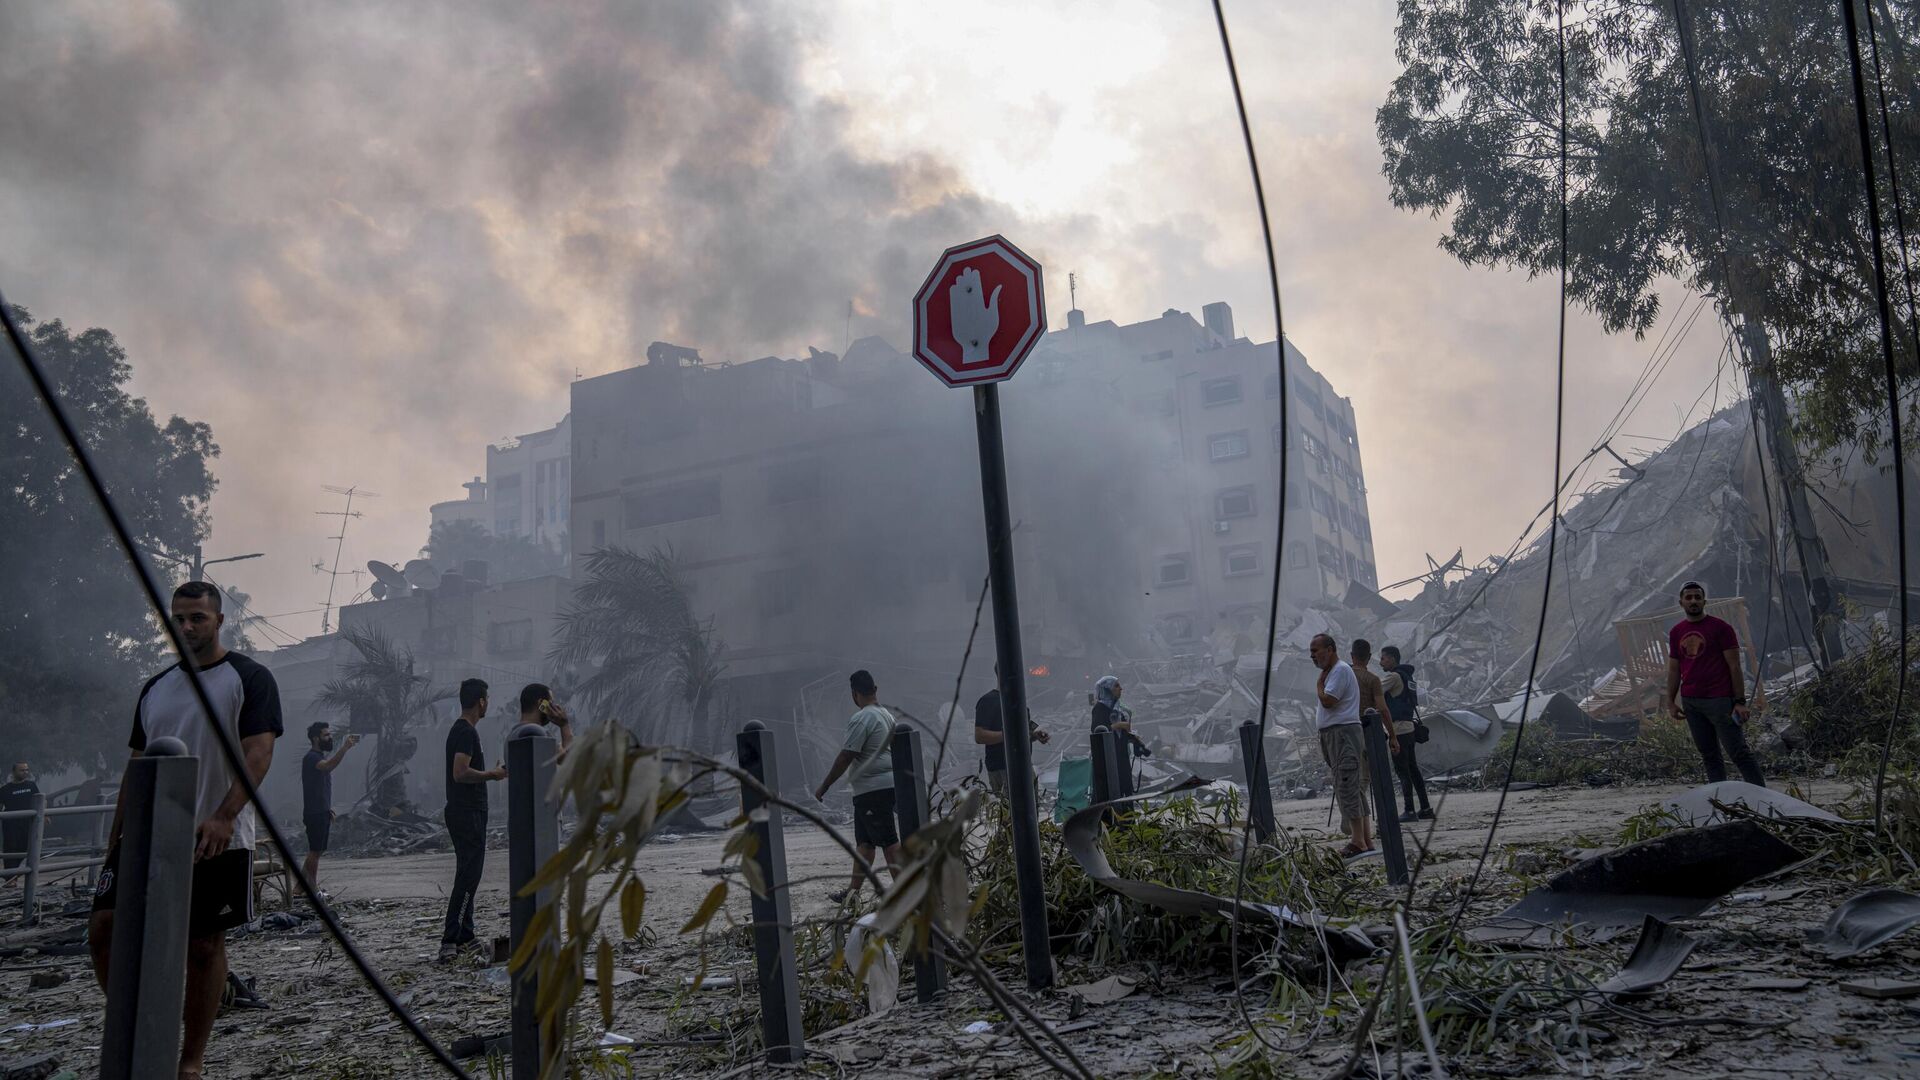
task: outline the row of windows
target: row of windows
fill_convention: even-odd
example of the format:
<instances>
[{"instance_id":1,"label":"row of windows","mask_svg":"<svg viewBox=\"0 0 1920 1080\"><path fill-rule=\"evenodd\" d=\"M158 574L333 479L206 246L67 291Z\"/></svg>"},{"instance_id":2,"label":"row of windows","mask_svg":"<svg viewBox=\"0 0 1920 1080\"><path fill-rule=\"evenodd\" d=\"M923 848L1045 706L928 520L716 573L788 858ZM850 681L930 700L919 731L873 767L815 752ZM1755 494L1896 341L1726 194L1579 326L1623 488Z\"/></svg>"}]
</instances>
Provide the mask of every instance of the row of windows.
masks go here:
<instances>
[{"instance_id":1,"label":"row of windows","mask_svg":"<svg viewBox=\"0 0 1920 1080\"><path fill-rule=\"evenodd\" d=\"M1239 577L1258 573L1260 569L1258 545L1243 545L1221 549L1221 572L1223 577ZM1189 553L1163 555L1156 566L1156 581L1160 586L1188 585L1193 579L1193 556Z\"/></svg>"}]
</instances>

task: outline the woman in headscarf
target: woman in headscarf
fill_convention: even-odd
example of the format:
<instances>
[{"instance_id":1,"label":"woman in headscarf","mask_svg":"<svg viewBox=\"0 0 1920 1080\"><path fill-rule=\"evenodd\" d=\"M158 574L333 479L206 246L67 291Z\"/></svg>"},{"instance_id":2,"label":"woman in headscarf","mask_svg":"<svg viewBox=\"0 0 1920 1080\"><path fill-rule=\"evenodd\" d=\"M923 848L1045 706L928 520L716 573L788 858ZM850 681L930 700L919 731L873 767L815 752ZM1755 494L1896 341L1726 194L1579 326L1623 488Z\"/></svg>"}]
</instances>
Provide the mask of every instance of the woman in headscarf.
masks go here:
<instances>
[{"instance_id":1,"label":"woman in headscarf","mask_svg":"<svg viewBox=\"0 0 1920 1080\"><path fill-rule=\"evenodd\" d=\"M1095 684L1095 702L1092 708L1090 730L1106 727L1119 734L1131 734L1131 712L1120 703L1123 689L1116 675L1109 674L1102 677Z\"/></svg>"}]
</instances>

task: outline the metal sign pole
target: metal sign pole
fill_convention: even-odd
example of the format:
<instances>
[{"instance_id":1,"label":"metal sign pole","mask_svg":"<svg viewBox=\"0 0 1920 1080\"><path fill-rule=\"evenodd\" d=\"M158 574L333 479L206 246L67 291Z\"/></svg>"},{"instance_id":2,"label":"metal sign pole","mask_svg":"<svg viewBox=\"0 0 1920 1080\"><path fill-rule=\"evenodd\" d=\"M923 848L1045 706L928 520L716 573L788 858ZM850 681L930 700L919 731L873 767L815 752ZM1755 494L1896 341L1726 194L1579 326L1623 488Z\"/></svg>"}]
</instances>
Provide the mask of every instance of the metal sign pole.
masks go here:
<instances>
[{"instance_id":1,"label":"metal sign pole","mask_svg":"<svg viewBox=\"0 0 1920 1080\"><path fill-rule=\"evenodd\" d=\"M1003 439L996 383L975 386L974 395L1002 709L1003 744L1006 760L1023 952L1029 988L1038 989L1052 986L1053 978L1037 816L1037 798L1031 782L1032 768L1024 667L1017 601Z\"/></svg>"},{"instance_id":2,"label":"metal sign pole","mask_svg":"<svg viewBox=\"0 0 1920 1080\"><path fill-rule=\"evenodd\" d=\"M929 796L924 776L921 732L902 722L896 726L891 744L892 761L894 773L896 813L902 842L930 822ZM916 999L923 1003L934 1001L945 987L944 964L934 943L929 939L926 949L914 953Z\"/></svg>"},{"instance_id":3,"label":"metal sign pole","mask_svg":"<svg viewBox=\"0 0 1920 1080\"><path fill-rule=\"evenodd\" d=\"M199 763L178 739L153 739L142 755L132 760L126 770L115 903L102 1038L100 1076L108 1080L124 1080L173 1075L179 1063L195 833L195 802Z\"/></svg>"},{"instance_id":4,"label":"metal sign pole","mask_svg":"<svg viewBox=\"0 0 1920 1080\"><path fill-rule=\"evenodd\" d=\"M747 825L759 842L755 858L769 895L752 894L751 905L764 1046L770 1064L801 1062L805 1053L789 887L784 851L782 809L750 786L742 786L742 810L749 816L764 809L765 820ZM773 732L760 721L752 719L736 737L738 767L755 777L768 792L781 790Z\"/></svg>"},{"instance_id":5,"label":"metal sign pole","mask_svg":"<svg viewBox=\"0 0 1920 1080\"><path fill-rule=\"evenodd\" d=\"M512 953L518 951L537 910L557 900L558 887L550 886L529 897L520 894L558 849L558 809L547 799L556 769L558 742L539 724L523 724L516 728L507 743L510 913L510 941ZM538 991L536 965L530 963L514 978L511 999L512 1077L516 1080L536 1080L540 1076L543 1049L536 1005Z\"/></svg>"}]
</instances>

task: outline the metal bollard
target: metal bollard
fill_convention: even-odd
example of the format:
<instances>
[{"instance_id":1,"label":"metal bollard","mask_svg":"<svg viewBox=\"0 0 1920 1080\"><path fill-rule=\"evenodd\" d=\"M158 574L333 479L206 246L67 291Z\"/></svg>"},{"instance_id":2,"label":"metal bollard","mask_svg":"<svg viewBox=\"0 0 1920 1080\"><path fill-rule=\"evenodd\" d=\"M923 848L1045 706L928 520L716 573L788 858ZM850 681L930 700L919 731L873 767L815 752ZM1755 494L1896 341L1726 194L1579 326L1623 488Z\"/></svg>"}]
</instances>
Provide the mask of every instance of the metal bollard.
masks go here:
<instances>
[{"instance_id":1,"label":"metal bollard","mask_svg":"<svg viewBox=\"0 0 1920 1080\"><path fill-rule=\"evenodd\" d=\"M789 890L784 849L782 810L758 791L743 784L742 809L746 815L764 807L765 820L748 826L758 840L757 862L769 895L752 895L751 902L764 1045L769 1063L790 1063L802 1060L805 1053ZM749 721L736 740L738 765L770 792L781 790L773 733L761 721Z\"/></svg>"},{"instance_id":2,"label":"metal bollard","mask_svg":"<svg viewBox=\"0 0 1920 1080\"><path fill-rule=\"evenodd\" d=\"M920 732L904 722L896 726L891 745L896 811L902 842L930 822L929 798L924 772ZM917 1000L923 1003L934 1001L945 988L946 980L943 961L937 949L929 939L928 948L914 955Z\"/></svg>"},{"instance_id":3,"label":"metal bollard","mask_svg":"<svg viewBox=\"0 0 1920 1080\"><path fill-rule=\"evenodd\" d=\"M124 779L122 829L115 875L117 882L102 1038L100 1076L108 1080L130 1080L175 1074L179 1061L196 822L195 810L199 762L176 737L152 739L142 755L130 761Z\"/></svg>"},{"instance_id":4,"label":"metal bollard","mask_svg":"<svg viewBox=\"0 0 1920 1080\"><path fill-rule=\"evenodd\" d=\"M1277 831L1261 728L1255 721L1247 720L1240 725L1239 734L1247 780L1249 819L1260 843L1272 842Z\"/></svg>"},{"instance_id":5,"label":"metal bollard","mask_svg":"<svg viewBox=\"0 0 1920 1080\"><path fill-rule=\"evenodd\" d=\"M1389 884L1400 885L1407 881L1408 873L1401 829L1397 814L1392 772L1392 759L1381 718L1377 710L1369 709L1363 713L1362 724L1366 739L1368 769L1374 797L1376 824Z\"/></svg>"},{"instance_id":6,"label":"metal bollard","mask_svg":"<svg viewBox=\"0 0 1920 1080\"><path fill-rule=\"evenodd\" d=\"M38 925L37 889L46 816L46 798L44 794L37 793L32 796L30 808L35 815L30 822L27 836L25 856L25 870L22 898L22 924L29 926Z\"/></svg>"},{"instance_id":7,"label":"metal bollard","mask_svg":"<svg viewBox=\"0 0 1920 1080\"><path fill-rule=\"evenodd\" d=\"M510 949L516 953L538 908L555 902L559 888L550 886L529 897L520 894L558 850L558 808L549 800L559 743L539 724L521 724L512 732L507 743L510 916ZM536 1005L538 993L536 965L529 964L513 981L510 1024L513 1080L537 1080L541 1072L543 1047Z\"/></svg>"},{"instance_id":8,"label":"metal bollard","mask_svg":"<svg viewBox=\"0 0 1920 1080\"><path fill-rule=\"evenodd\" d=\"M1120 781L1117 767L1118 759L1117 739L1114 733L1104 725L1093 729L1090 739L1092 775L1091 781L1093 803L1107 803L1120 797Z\"/></svg>"}]
</instances>

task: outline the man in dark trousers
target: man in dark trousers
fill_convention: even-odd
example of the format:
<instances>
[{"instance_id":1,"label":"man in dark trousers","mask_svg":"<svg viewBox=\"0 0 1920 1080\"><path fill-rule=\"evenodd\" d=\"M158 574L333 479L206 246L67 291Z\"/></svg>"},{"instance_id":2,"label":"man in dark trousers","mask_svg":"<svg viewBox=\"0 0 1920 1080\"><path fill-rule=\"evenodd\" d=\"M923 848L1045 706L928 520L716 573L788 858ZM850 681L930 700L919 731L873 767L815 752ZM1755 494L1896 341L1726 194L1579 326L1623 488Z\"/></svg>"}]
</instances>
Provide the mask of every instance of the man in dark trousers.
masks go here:
<instances>
[{"instance_id":1,"label":"man in dark trousers","mask_svg":"<svg viewBox=\"0 0 1920 1080\"><path fill-rule=\"evenodd\" d=\"M1399 749L1393 755L1395 768L1400 778L1406 809L1400 821L1432 820L1434 816L1416 757L1418 725L1416 721L1418 702L1414 665L1403 663L1398 647L1390 645L1382 648L1380 655L1382 670L1381 681L1392 723L1392 729L1399 742ZM1419 810L1414 809L1417 792Z\"/></svg>"},{"instance_id":2,"label":"man in dark trousers","mask_svg":"<svg viewBox=\"0 0 1920 1080\"><path fill-rule=\"evenodd\" d=\"M318 873L320 857L328 850L333 812L331 808L331 774L342 762L346 754L360 739L359 734L349 734L337 751L332 730L326 721L315 721L307 730L311 748L302 760L303 820L309 849L304 861L304 873L316 891L319 885ZM322 899L331 899L322 892Z\"/></svg>"},{"instance_id":3,"label":"man in dark trousers","mask_svg":"<svg viewBox=\"0 0 1920 1080\"><path fill-rule=\"evenodd\" d=\"M230 769L186 668L177 663L146 682L139 696L129 746L137 758L155 738L178 737L200 762L195 807L197 824L188 918L187 968L183 1010L184 1032L177 1075L181 1080L199 1080L208 1043L228 977L224 932L251 920L252 856L257 826L245 785ZM217 715L212 718L237 742L247 773L257 790L271 766L275 739L284 731L276 680L265 667L222 645L221 593L208 582L187 582L172 593L171 614ZM122 805L111 827L109 847L96 889L88 937L96 977L106 990L114 923Z\"/></svg>"},{"instance_id":4,"label":"man in dark trousers","mask_svg":"<svg viewBox=\"0 0 1920 1080\"><path fill-rule=\"evenodd\" d=\"M1756 758L1747 743L1742 726L1749 718L1737 633L1730 624L1706 613L1707 594L1700 582L1688 581L1680 588L1679 600L1685 617L1671 628L1666 697L1675 719L1685 721L1704 763L1710 784L1727 779L1721 751L1722 745L1747 783L1765 787Z\"/></svg>"},{"instance_id":5,"label":"man in dark trousers","mask_svg":"<svg viewBox=\"0 0 1920 1080\"><path fill-rule=\"evenodd\" d=\"M997 685L977 700L974 711L975 723L974 741L985 747L984 761L990 788L998 797L1006 798L1008 794L1001 698ZM1043 744L1050 742L1050 736L1029 718L1030 740ZM996 665L995 671L996 681L999 673Z\"/></svg>"},{"instance_id":6,"label":"man in dark trousers","mask_svg":"<svg viewBox=\"0 0 1920 1080\"><path fill-rule=\"evenodd\" d=\"M40 793L28 762L16 762L7 783L0 787L0 811L26 811L32 808L33 797ZM4 869L14 869L23 863L33 821L23 818L19 819L6 819L0 827L0 850L8 853L4 858ZM7 879L7 887L16 887L22 880L21 876Z\"/></svg>"},{"instance_id":7,"label":"man in dark trousers","mask_svg":"<svg viewBox=\"0 0 1920 1080\"><path fill-rule=\"evenodd\" d=\"M488 801L485 784L507 778L507 769L503 766L488 770L476 725L488 713L488 685L480 679L466 679L459 687L460 716L453 722L445 741L445 772L446 804L444 816L455 852L456 865L438 958L443 961L454 959L461 948L477 940L473 916L475 897L483 873L488 817Z\"/></svg>"}]
</instances>

